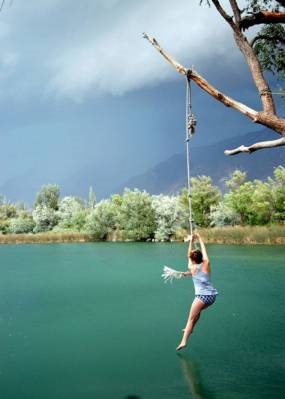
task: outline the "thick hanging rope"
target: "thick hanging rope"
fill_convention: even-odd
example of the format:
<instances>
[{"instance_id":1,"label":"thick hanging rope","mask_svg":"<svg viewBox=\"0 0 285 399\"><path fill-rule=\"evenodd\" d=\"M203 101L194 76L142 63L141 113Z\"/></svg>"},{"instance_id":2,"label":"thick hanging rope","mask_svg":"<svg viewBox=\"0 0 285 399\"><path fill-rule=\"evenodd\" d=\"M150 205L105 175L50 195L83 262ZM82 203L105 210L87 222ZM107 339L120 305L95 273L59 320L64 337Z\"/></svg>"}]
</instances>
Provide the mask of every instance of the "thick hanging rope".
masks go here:
<instances>
[{"instance_id":1,"label":"thick hanging rope","mask_svg":"<svg viewBox=\"0 0 285 399\"><path fill-rule=\"evenodd\" d=\"M188 70L186 77L187 77L186 84L186 130L186 136L185 140L186 146L187 170L187 174L188 196L189 218L189 226L190 234L192 235L195 228L194 224L192 208L192 193L191 184L190 161L190 139L194 134L197 121L192 111L192 101L191 82L190 75L192 70Z\"/></svg>"},{"instance_id":2,"label":"thick hanging rope","mask_svg":"<svg viewBox=\"0 0 285 399\"><path fill-rule=\"evenodd\" d=\"M188 197L189 219L189 229L191 236L195 228L193 217L192 206L192 195L191 184L190 161L190 140L194 134L197 121L192 111L192 104L191 81L190 76L191 72L189 69L187 73L186 90L186 121L185 126L186 136L185 140L186 146L187 170L187 181ZM164 266L162 276L160 276L164 279L165 283L169 281L172 283L173 279L179 279L183 276L183 272L173 269L167 266Z\"/></svg>"}]
</instances>

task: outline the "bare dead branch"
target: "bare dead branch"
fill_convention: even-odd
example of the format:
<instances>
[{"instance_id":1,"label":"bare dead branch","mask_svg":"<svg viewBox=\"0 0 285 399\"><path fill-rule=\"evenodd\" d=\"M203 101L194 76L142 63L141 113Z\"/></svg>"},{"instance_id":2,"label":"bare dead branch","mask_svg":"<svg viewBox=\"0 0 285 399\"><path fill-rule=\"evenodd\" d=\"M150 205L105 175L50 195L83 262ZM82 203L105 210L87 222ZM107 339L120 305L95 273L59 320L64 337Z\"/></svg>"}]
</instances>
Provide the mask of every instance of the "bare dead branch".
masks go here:
<instances>
[{"instance_id":1,"label":"bare dead branch","mask_svg":"<svg viewBox=\"0 0 285 399\"><path fill-rule=\"evenodd\" d=\"M224 105L232 108L243 114L252 120L253 122L261 124L274 130L281 135L285 135L285 120L281 118L276 117L274 113L263 112L259 112L243 104L220 92L193 69L188 69L182 65L177 61L169 54L165 52L156 39L151 37L147 33L143 33L143 37L147 39L166 60L180 73L189 76L198 86ZM271 96L272 98L271 92L267 94L267 89L265 89L264 93L259 93L263 96Z\"/></svg>"},{"instance_id":2,"label":"bare dead branch","mask_svg":"<svg viewBox=\"0 0 285 399\"><path fill-rule=\"evenodd\" d=\"M231 150L226 150L224 151L225 155L234 155L240 153L251 153L261 149L270 148L281 146L285 146L285 137L282 137L282 138L275 140L259 142L252 145L248 147L241 145L241 146Z\"/></svg>"},{"instance_id":3,"label":"bare dead branch","mask_svg":"<svg viewBox=\"0 0 285 399\"><path fill-rule=\"evenodd\" d=\"M278 12L262 11L258 11L260 12L250 15L252 16L247 16L241 19L239 25L242 30L245 30L255 25L263 24L266 23L266 24L273 23L271 24L280 23L285 23L285 12Z\"/></svg>"},{"instance_id":4,"label":"bare dead branch","mask_svg":"<svg viewBox=\"0 0 285 399\"><path fill-rule=\"evenodd\" d=\"M155 38L151 37L146 33L144 31L143 36L143 37L149 41L164 58L180 73L184 74L185 76L187 73L187 68L186 68L179 63L170 55L163 50Z\"/></svg>"},{"instance_id":5,"label":"bare dead branch","mask_svg":"<svg viewBox=\"0 0 285 399\"><path fill-rule=\"evenodd\" d=\"M256 123L258 119L258 112L255 110L241 103L222 93L209 83L200 75L193 69L191 69L189 75L189 76L198 86L220 102L226 106L235 109L248 117ZM188 69L175 60L172 56L164 51L155 38L150 37L147 33L143 33L143 37L147 39L166 60L180 73L186 75L188 71Z\"/></svg>"}]
</instances>

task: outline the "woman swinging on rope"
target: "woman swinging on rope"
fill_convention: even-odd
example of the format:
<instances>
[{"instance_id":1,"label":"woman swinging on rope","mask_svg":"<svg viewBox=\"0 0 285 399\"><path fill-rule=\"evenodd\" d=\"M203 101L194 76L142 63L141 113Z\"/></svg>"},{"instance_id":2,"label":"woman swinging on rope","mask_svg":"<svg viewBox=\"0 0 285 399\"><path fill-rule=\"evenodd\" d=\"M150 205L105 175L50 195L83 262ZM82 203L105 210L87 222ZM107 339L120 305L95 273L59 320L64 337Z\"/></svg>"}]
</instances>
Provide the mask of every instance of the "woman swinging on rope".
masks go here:
<instances>
[{"instance_id":1,"label":"woman swinging on rope","mask_svg":"<svg viewBox=\"0 0 285 399\"><path fill-rule=\"evenodd\" d=\"M182 272L182 276L186 277L191 275L193 280L195 291L195 297L190 310L189 315L185 329L183 329L183 336L181 341L175 350L180 350L185 347L186 347L188 339L200 317L201 311L207 308L214 303L218 292L212 285L210 281L210 263L204 242L203 241L198 233L189 236L188 261L188 271ZM192 250L192 246L195 239L199 242L201 250L197 249Z\"/></svg>"}]
</instances>

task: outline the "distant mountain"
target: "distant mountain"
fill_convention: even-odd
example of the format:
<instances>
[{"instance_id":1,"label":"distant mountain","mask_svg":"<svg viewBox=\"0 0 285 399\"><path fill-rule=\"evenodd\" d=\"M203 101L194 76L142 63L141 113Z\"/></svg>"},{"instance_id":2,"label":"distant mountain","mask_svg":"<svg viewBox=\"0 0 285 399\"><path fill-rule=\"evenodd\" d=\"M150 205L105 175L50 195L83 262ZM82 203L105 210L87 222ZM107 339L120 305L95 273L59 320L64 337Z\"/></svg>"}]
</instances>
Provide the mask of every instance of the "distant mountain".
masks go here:
<instances>
[{"instance_id":1,"label":"distant mountain","mask_svg":"<svg viewBox=\"0 0 285 399\"><path fill-rule=\"evenodd\" d=\"M276 134L263 130L263 131L251 133L221 141L215 144L191 148L190 142L190 160L191 176L204 175L211 176L215 185L219 186L223 191L224 187L223 181L236 169L240 169L247 172L248 179L264 179L272 174L274 168L280 165L285 166L285 147L280 147L258 151L251 154L240 154L233 156L224 156L224 150L238 147L242 144L247 145L260 141L274 139L276 138ZM176 154L164 161L156 165L142 174L131 178L117 188L116 192L122 192L125 187L132 189L137 188L141 190L145 190L152 194L157 194L161 193L170 194L176 193L183 187L187 186L187 180L186 157L185 153Z\"/></svg>"},{"instance_id":2,"label":"distant mountain","mask_svg":"<svg viewBox=\"0 0 285 399\"><path fill-rule=\"evenodd\" d=\"M63 164L59 167L50 160L48 165L36 164L31 168L9 179L0 186L0 194L4 194L10 201L25 201L31 206L35 199L36 194L44 184L53 183L60 186L62 196L71 195L87 198L89 187L93 186L98 200L105 198L116 192L121 193L125 187L144 189L152 194L167 193L176 193L182 187L186 185L186 159L184 153L174 155L138 176L125 180L128 175L122 174L116 168L104 167L94 160L86 160L86 165L78 164L76 158L71 165ZM256 152L250 155L244 154L228 157L223 154L224 149L234 148L242 144L248 145L255 142L272 138L276 138L276 134L264 131L257 132L221 141L215 144L198 147L190 147L191 157L191 176L204 175L211 176L215 184L223 187L223 179L228 176L237 168L247 171L250 179L256 178L263 179L272 174L273 168L279 165L285 165L285 147L264 150Z\"/></svg>"},{"instance_id":3,"label":"distant mountain","mask_svg":"<svg viewBox=\"0 0 285 399\"><path fill-rule=\"evenodd\" d=\"M87 199L90 186L92 186L96 193L97 199L100 199L110 194L114 185L114 181L117 181L118 175L115 170L100 167L94 162L87 165L76 165L72 168L63 165L59 168L53 168L52 165L48 168L44 168L39 164L9 179L0 186L0 194L2 194L10 200L14 202L19 201L25 201L30 207L34 202L37 194L43 185L50 184L58 184L61 192L61 196L72 195Z\"/></svg>"}]
</instances>

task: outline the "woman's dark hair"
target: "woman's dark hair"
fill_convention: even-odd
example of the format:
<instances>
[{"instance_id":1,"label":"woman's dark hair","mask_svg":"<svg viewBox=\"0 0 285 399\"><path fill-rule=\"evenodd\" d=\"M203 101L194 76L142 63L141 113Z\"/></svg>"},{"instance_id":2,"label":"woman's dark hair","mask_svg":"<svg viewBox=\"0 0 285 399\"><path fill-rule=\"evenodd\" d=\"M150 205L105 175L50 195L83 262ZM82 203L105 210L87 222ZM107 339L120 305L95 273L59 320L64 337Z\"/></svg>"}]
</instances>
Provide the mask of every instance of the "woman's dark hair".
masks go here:
<instances>
[{"instance_id":1,"label":"woman's dark hair","mask_svg":"<svg viewBox=\"0 0 285 399\"><path fill-rule=\"evenodd\" d=\"M190 253L190 258L194 263L198 264L202 263L203 259L201 251L198 249L196 250L192 250Z\"/></svg>"}]
</instances>

